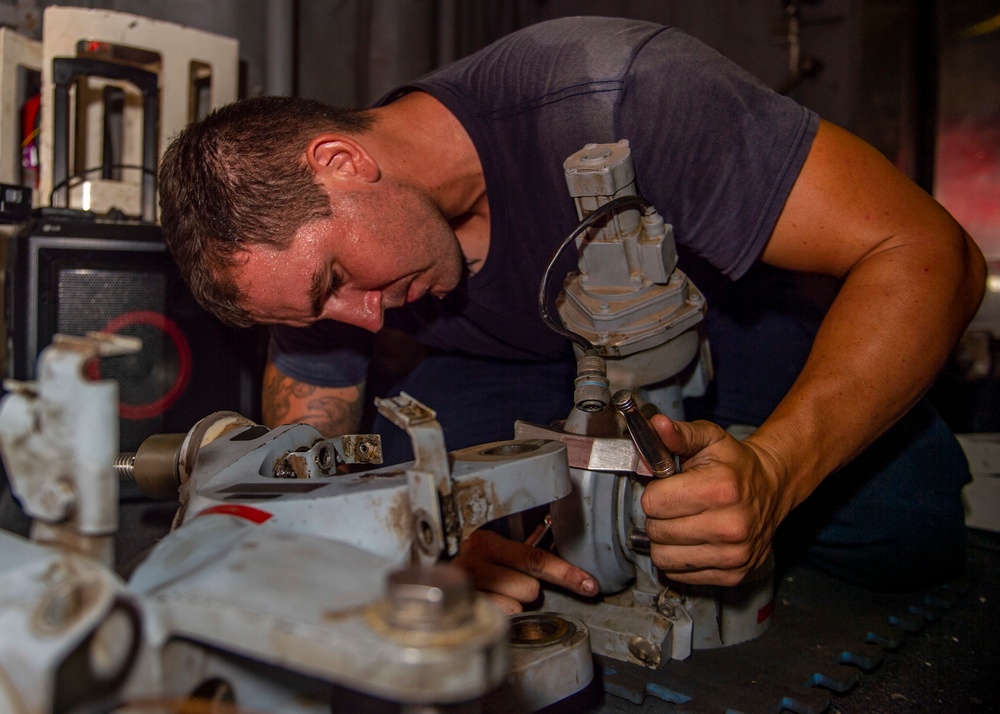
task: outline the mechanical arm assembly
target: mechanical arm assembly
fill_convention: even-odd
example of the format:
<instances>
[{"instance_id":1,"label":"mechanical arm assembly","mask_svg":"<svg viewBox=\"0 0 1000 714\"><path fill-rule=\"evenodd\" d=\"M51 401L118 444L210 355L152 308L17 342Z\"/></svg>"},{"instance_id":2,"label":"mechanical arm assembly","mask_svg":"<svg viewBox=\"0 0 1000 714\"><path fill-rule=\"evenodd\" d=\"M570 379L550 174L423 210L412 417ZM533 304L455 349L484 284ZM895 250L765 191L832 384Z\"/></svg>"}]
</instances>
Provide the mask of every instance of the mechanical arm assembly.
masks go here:
<instances>
[{"instance_id":1,"label":"mechanical arm assembly","mask_svg":"<svg viewBox=\"0 0 1000 714\"><path fill-rule=\"evenodd\" d=\"M115 335L59 336L40 356L37 383L10 383L0 410L0 444L12 489L33 521L30 540L0 530L0 711L16 713L115 711L176 712L194 698L214 703L206 711L311 713L353 710L386 701L405 711L535 711L573 695L592 680L595 654L655 669L696 649L728 645L755 637L768 626L773 583L766 569L737 588L692 588L671 583L651 564L640 499L645 484L681 468L645 422L652 410L683 417L681 398L700 390L711 376L707 345L699 330L705 300L678 267L672 229L637 192L628 143L586 146L565 162L566 179L582 222L555 255L575 245L580 269L566 277L558 299L549 298L550 265L538 295L542 318L577 346L579 371L574 410L558 425L515 424L516 439L448 452L433 410L404 394L376 402L379 411L410 436L416 457L411 463L350 470L338 466L381 462L376 434L324 439L308 424L266 429L232 412L211 413L185 434L152 436L135 455L117 458L117 385L85 378L87 361L135 350L135 341ZM448 561L473 531L490 522L546 509L558 554L596 576L602 594L589 600L547 589L542 610L507 619ZM125 580L112 569L119 474L134 478L146 495L180 499L173 528ZM554 303L562 325L549 315Z\"/></svg>"}]
</instances>

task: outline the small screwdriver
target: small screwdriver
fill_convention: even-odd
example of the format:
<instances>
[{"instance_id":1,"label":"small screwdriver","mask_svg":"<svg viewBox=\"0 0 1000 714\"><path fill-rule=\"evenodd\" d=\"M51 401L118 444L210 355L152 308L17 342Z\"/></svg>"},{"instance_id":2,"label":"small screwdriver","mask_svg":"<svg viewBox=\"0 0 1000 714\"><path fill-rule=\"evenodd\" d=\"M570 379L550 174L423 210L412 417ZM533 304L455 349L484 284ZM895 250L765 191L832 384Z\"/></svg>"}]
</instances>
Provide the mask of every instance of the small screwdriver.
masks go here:
<instances>
[{"instance_id":1,"label":"small screwdriver","mask_svg":"<svg viewBox=\"0 0 1000 714\"><path fill-rule=\"evenodd\" d=\"M662 478L675 474L678 470L675 455L668 450L655 430L638 408L632 391L624 388L615 392L611 401L612 406L624 417L627 427L641 457L646 461L655 477Z\"/></svg>"}]
</instances>

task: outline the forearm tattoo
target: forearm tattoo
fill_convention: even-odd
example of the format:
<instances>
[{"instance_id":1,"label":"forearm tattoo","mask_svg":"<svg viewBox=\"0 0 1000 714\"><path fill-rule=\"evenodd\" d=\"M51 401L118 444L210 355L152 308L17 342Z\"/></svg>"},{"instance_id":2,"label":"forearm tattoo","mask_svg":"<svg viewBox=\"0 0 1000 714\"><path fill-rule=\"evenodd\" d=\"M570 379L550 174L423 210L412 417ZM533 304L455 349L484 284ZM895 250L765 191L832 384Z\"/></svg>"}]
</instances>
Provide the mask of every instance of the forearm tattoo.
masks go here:
<instances>
[{"instance_id":1,"label":"forearm tattoo","mask_svg":"<svg viewBox=\"0 0 1000 714\"><path fill-rule=\"evenodd\" d=\"M310 424L328 438L357 430L361 416L361 405L360 392L364 389L362 384L355 399L348 399L320 393L325 389L291 379L276 370L268 370L263 385L263 415L265 423L272 426L293 422Z\"/></svg>"}]
</instances>

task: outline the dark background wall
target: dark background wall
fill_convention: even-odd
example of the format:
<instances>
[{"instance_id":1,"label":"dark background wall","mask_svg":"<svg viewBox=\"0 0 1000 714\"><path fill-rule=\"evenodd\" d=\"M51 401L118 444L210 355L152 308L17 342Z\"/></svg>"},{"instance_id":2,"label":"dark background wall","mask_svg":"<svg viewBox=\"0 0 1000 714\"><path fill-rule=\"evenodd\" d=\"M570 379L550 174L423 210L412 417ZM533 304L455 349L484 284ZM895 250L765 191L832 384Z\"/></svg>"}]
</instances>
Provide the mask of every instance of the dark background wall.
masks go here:
<instances>
[{"instance_id":1,"label":"dark background wall","mask_svg":"<svg viewBox=\"0 0 1000 714\"><path fill-rule=\"evenodd\" d=\"M994 121L1000 110L1000 79L994 68L1000 65L1000 0L569 0L185 0L64 0L61 4L134 13L235 37L240 43L243 94L296 94L350 107L367 104L392 87L475 50L520 27L563 15L616 15L678 25L736 61L771 86L781 88L823 116L870 141L928 189L934 187L938 120L974 115ZM55 1L0 0L0 22L19 23L26 34L39 33L41 9ZM1000 199L993 199L983 220L959 216L993 253L1000 255ZM800 52L814 72L787 90L790 74L789 13L798 19ZM953 204L969 204L969 187L954 185L942 193ZM993 154L986 170L991 189L1000 184ZM978 127L973 143L997 136Z\"/></svg>"},{"instance_id":2,"label":"dark background wall","mask_svg":"<svg viewBox=\"0 0 1000 714\"><path fill-rule=\"evenodd\" d=\"M364 105L392 87L472 51L517 28L562 15L617 15L678 25L730 57L772 86L782 86L789 74L787 6L800 7L802 53L821 62L822 70L792 91L796 98L831 120L860 133L888 151L895 150L900 101L900 74L907 61L907 44L913 16L923 3L904 0L815 0L796 3L773 0L476 0L193 0L85 0L58 4L116 10L167 20L234 37L240 40L244 94L295 94L343 105ZM0 10L4 3L24 5L24 0L0 0Z\"/></svg>"}]
</instances>

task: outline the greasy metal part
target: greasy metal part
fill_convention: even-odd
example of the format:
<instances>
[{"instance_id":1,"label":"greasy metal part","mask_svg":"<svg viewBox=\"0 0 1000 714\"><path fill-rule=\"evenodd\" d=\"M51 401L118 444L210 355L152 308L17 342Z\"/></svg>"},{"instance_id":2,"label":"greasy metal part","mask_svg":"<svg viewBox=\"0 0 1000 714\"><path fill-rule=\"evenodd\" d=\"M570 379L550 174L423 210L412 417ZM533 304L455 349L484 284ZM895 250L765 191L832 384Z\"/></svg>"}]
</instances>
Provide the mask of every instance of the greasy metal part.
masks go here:
<instances>
[{"instance_id":1,"label":"greasy metal part","mask_svg":"<svg viewBox=\"0 0 1000 714\"><path fill-rule=\"evenodd\" d=\"M511 644L518 646L544 646L563 643L573 637L576 632L576 625L568 620L558 615L550 613L524 613L512 619L511 624Z\"/></svg>"},{"instance_id":2,"label":"greasy metal part","mask_svg":"<svg viewBox=\"0 0 1000 714\"><path fill-rule=\"evenodd\" d=\"M286 458L275 464L273 474L275 478L316 478L336 475L338 466L353 464L382 464L381 437L376 434L351 434L319 441L310 448L289 453Z\"/></svg>"},{"instance_id":3,"label":"greasy metal part","mask_svg":"<svg viewBox=\"0 0 1000 714\"><path fill-rule=\"evenodd\" d=\"M193 430L187 434L161 434L149 436L135 453L125 452L118 455L114 463L114 469L120 480L135 482L143 494L154 499L176 499L181 482L182 455L186 455L185 462L194 462L198 447L236 427L257 426L239 416L228 412L221 412L199 423L196 428L206 432L194 442L189 438ZM272 471L273 478L313 478L334 475L338 466L345 464L378 464L382 461L381 440L377 434L344 435L326 440L319 439L310 448L301 447L275 462ZM196 445L195 454L184 453Z\"/></svg>"},{"instance_id":4,"label":"greasy metal part","mask_svg":"<svg viewBox=\"0 0 1000 714\"><path fill-rule=\"evenodd\" d=\"M599 603L586 602L558 591L547 590L545 596L547 608L576 617L586 622L590 635L592 651L597 654L654 668L667 659L685 659L690 655L691 619L682 607L668 613L657 609L652 598L631 589L614 598L606 598Z\"/></svg>"},{"instance_id":5,"label":"greasy metal part","mask_svg":"<svg viewBox=\"0 0 1000 714\"><path fill-rule=\"evenodd\" d=\"M629 432L642 458L649 466L655 477L659 478L668 477L678 471L675 455L668 450L655 430L636 405L635 398L631 390L617 390L612 397L612 405L623 417Z\"/></svg>"},{"instance_id":6,"label":"greasy metal part","mask_svg":"<svg viewBox=\"0 0 1000 714\"><path fill-rule=\"evenodd\" d=\"M465 540L479 527L504 516L525 511L538 505L551 503L570 494L572 486L566 462L566 449L560 442L548 439L518 439L481 445L451 452L455 507L461 522L461 539Z\"/></svg>"},{"instance_id":7,"label":"greasy metal part","mask_svg":"<svg viewBox=\"0 0 1000 714\"><path fill-rule=\"evenodd\" d=\"M415 599L435 611L427 581L410 582L419 592L381 597L386 577L408 561L414 532L406 464L326 479L278 481L268 476L278 458L316 441L317 431L305 424L261 432L251 426L234 430L203 445L186 486L191 496L183 525L162 541L131 578L130 587L156 604L155 621L174 637L199 639L210 633L215 647L224 641L226 649L399 702L444 703L480 696L505 678L506 619L483 596L474 596L468 621L460 606L446 605L441 626L428 626L436 617L413 607ZM452 462L452 490L463 538L488 520L551 502L570 493L564 445L552 440L527 439L492 443L439 455L442 463ZM576 664L579 675L557 688L568 695L587 683ZM547 654L554 668L557 658L580 656L557 646ZM296 582L294 591L283 587L274 599L274 583ZM454 592L444 587L441 603L455 603ZM499 643L489 644L487 633L503 632ZM414 408L411 413L425 417L429 411ZM327 644L318 652L316 638ZM275 648L275 636L286 645ZM545 691L524 696L548 696Z\"/></svg>"},{"instance_id":8,"label":"greasy metal part","mask_svg":"<svg viewBox=\"0 0 1000 714\"><path fill-rule=\"evenodd\" d=\"M411 439L416 462L406 471L414 531L414 556L418 563L430 564L443 555L453 556L458 552L460 524L452 493L451 475L442 430L434 412L404 392L396 398L374 400L379 412L406 432Z\"/></svg>"},{"instance_id":9,"label":"greasy metal part","mask_svg":"<svg viewBox=\"0 0 1000 714\"><path fill-rule=\"evenodd\" d=\"M643 530L635 529L630 529L628 533L628 540L631 550L636 553L645 554L649 554L651 549L651 542L649 537Z\"/></svg>"},{"instance_id":10,"label":"greasy metal part","mask_svg":"<svg viewBox=\"0 0 1000 714\"><path fill-rule=\"evenodd\" d=\"M383 464L381 437L377 434L355 434L353 435L345 435L329 440L335 449L339 463L348 464Z\"/></svg>"},{"instance_id":11,"label":"greasy metal part","mask_svg":"<svg viewBox=\"0 0 1000 714\"><path fill-rule=\"evenodd\" d=\"M595 354L587 354L577 360L577 375L575 382L574 402L577 409L586 412L600 412L607 408L609 401L609 385L605 360Z\"/></svg>"},{"instance_id":12,"label":"greasy metal part","mask_svg":"<svg viewBox=\"0 0 1000 714\"><path fill-rule=\"evenodd\" d=\"M275 478L316 478L330 476L336 473L337 462L336 451L328 441L324 440L318 442L309 448L289 453L286 457L276 462L272 472Z\"/></svg>"},{"instance_id":13,"label":"greasy metal part","mask_svg":"<svg viewBox=\"0 0 1000 714\"><path fill-rule=\"evenodd\" d=\"M509 672L503 685L485 701L485 710L497 714L516 714L540 710L566 698L582 688L593 678L593 657L591 651L589 628L583 620L567 614L544 611L518 614L510 618L511 641Z\"/></svg>"},{"instance_id":14,"label":"greasy metal part","mask_svg":"<svg viewBox=\"0 0 1000 714\"><path fill-rule=\"evenodd\" d=\"M636 635L629 640L627 645L629 653L640 663L646 666L654 668L659 667L662 653L660 647L649 640L643 637Z\"/></svg>"},{"instance_id":15,"label":"greasy metal part","mask_svg":"<svg viewBox=\"0 0 1000 714\"><path fill-rule=\"evenodd\" d=\"M349 543L390 559L408 560L415 532L407 474L410 464L395 465L323 479L277 480L271 476L273 464L289 453L316 442L320 435L313 427L299 423L258 433L248 428L236 429L202 446L191 478L182 486L187 500L176 523L180 526L213 509L251 508L259 517L291 529ZM451 452L453 497L463 539L485 523L549 503L568 495L571 489L564 444L548 439L526 439L493 443Z\"/></svg>"},{"instance_id":16,"label":"greasy metal part","mask_svg":"<svg viewBox=\"0 0 1000 714\"><path fill-rule=\"evenodd\" d=\"M163 434L150 436L140 445L132 461L134 479L140 491L147 497L160 500L177 500L180 483L178 468L181 447L187 434L180 434Z\"/></svg>"}]
</instances>

